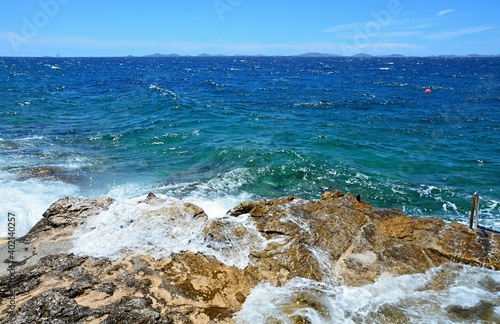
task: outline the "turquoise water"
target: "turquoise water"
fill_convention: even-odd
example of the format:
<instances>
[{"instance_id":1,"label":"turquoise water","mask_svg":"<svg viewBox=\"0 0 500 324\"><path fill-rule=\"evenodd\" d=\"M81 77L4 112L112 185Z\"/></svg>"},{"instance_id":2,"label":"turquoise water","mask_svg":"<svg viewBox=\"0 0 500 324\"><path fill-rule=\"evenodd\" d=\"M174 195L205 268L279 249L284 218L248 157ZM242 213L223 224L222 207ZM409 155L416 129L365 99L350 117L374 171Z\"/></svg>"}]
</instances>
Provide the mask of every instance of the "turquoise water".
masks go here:
<instances>
[{"instance_id":1,"label":"turquoise water","mask_svg":"<svg viewBox=\"0 0 500 324\"><path fill-rule=\"evenodd\" d=\"M198 202L202 207L222 212L243 200L297 195L309 199L317 199L325 189L339 189L361 195L362 199L376 206L401 209L410 215L438 217L467 223L473 193L479 191L481 224L500 230L500 58L310 58L288 57L181 57L176 58L0 58L0 193L2 201L2 219L9 211L18 214L21 233L26 232L53 201L60 197L108 195L132 198L151 191ZM29 169L35 167L55 167L59 172L44 178L30 176ZM429 86L433 90L429 96L424 93Z\"/></svg>"}]
</instances>

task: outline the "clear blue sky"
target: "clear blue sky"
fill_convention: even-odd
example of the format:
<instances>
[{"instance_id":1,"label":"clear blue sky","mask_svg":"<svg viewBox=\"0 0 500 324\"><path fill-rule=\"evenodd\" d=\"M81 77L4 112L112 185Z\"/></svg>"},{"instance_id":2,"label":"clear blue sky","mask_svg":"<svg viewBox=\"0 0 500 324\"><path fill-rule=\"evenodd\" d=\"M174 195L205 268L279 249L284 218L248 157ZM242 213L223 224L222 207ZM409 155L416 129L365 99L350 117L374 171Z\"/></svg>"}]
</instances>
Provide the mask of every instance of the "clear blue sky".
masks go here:
<instances>
[{"instance_id":1,"label":"clear blue sky","mask_svg":"<svg viewBox=\"0 0 500 324\"><path fill-rule=\"evenodd\" d=\"M308 52L322 52L350 55L362 52L375 55L398 53L408 55L473 54L500 54L500 0L463 1L451 0L302 0L66 0L0 0L0 56L55 56L58 52L62 56L111 56L144 55L153 53L195 55L202 53L219 54L247 54L290 55Z\"/></svg>"}]
</instances>

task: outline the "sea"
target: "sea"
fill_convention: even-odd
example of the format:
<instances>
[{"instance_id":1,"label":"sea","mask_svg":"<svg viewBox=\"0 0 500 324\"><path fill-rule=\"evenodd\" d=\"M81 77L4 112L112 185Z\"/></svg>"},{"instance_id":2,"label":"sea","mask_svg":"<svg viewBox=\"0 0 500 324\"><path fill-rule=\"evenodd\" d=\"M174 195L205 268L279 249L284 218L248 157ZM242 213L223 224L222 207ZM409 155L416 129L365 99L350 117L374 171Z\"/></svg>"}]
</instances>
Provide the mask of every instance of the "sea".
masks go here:
<instances>
[{"instance_id":1,"label":"sea","mask_svg":"<svg viewBox=\"0 0 500 324\"><path fill-rule=\"evenodd\" d=\"M258 56L198 57L43 58L0 57L0 237L7 237L9 213L16 216L16 236L25 235L53 202L62 197L91 197L107 195L129 209L149 192L198 204L212 218L219 218L242 201L277 198L292 195L307 199L318 199L324 191L337 189L359 195L373 206L399 209L412 216L420 217L431 216L468 225L474 193L479 195L479 226L500 232L500 57L272 57ZM243 323L291 322L290 312L284 310L297 294L309 294L328 311L321 312L305 306L293 311L314 323L386 323L390 315L380 315L383 309L395 316L394 323L500 323L500 273L492 270L455 265L435 268L424 274L383 278L372 285L357 288L297 278L279 288L264 282L254 289L235 319ZM82 248L79 252L113 258L110 252ZM438 290L431 283L441 276L447 276L446 284ZM224 261L244 268L243 262ZM111 233L104 226L101 238Z\"/></svg>"}]
</instances>

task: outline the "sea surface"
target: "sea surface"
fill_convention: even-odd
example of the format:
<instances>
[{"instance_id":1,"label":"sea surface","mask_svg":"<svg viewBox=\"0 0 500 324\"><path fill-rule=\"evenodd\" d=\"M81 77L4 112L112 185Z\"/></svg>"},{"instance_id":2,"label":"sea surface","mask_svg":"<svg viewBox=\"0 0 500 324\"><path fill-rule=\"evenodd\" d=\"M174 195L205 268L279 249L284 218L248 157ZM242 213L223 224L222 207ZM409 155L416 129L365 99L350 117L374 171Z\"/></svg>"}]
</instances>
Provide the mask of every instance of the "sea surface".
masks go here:
<instances>
[{"instance_id":1,"label":"sea surface","mask_svg":"<svg viewBox=\"0 0 500 324\"><path fill-rule=\"evenodd\" d=\"M7 214L16 214L18 236L25 234L55 200L67 196L92 197L107 194L125 205L151 192L192 202L204 208L210 217L223 217L226 211L245 200L266 199L294 195L307 199L318 199L325 190L338 189L356 194L374 206L400 209L412 216L435 216L447 221L468 223L473 193L480 195L479 225L499 231L500 225L500 57L375 58L347 57L317 58L295 57L187 57L143 58L125 57L121 58L0 58L0 238L7 235ZM279 289L263 283L253 291L239 317L243 321L261 314L263 323L272 317L281 318L280 307L299 291L317 294L335 316L324 318L310 310L302 310L313 323L334 322L335 317L358 323L360 318L382 307L398 308L400 302L410 303L405 314L412 322L460 322L459 317L442 315L444 308L460 307L469 309L485 304L500 305L500 277L498 273L463 266L445 270L437 268L421 275L384 279L370 287L352 288L308 281L300 278ZM425 283L444 272L454 276L451 285L442 291L427 290ZM490 307L491 316L500 321L500 307ZM262 295L273 296L273 302L261 306ZM383 292L398 286L397 294L389 296ZM494 282L493 287L476 282ZM254 313L263 306L268 312ZM346 296L363 299L349 301Z\"/></svg>"}]
</instances>

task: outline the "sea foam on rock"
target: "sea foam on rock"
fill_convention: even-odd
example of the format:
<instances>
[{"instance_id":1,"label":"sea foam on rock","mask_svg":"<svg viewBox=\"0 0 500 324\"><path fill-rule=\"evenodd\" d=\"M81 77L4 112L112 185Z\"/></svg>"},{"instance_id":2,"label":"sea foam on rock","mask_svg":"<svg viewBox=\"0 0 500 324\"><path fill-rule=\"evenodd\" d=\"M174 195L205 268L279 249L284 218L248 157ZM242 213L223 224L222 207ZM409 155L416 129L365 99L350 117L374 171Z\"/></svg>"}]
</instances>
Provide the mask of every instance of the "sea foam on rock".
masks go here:
<instances>
[{"instance_id":1,"label":"sea foam on rock","mask_svg":"<svg viewBox=\"0 0 500 324\"><path fill-rule=\"evenodd\" d=\"M16 273L11 277L7 271L8 261L6 244L0 247L1 259L5 260L0 271L1 323L43 322L49 320L64 322L96 321L106 323L181 323L234 322L233 316L240 310L253 289L263 282L280 287L298 278L334 285L360 286L371 284L382 277L421 273L444 264L460 263L500 270L499 234L471 229L457 223L447 223L435 218L410 218L398 210L375 208L353 195L332 191L324 193L319 201L310 201L295 197L245 202L233 208L224 218L210 219L198 206L180 201L172 202L152 194L133 205L128 205L133 216L127 215L127 210L118 208L115 201L106 197L91 199L64 198L56 202L43 214L44 218L16 245ZM168 233L180 216L184 225L192 224L195 245L190 245L188 237L184 248L161 256L161 247L138 249L137 245L127 248L127 236L121 236L119 253L113 258L82 253L73 254L75 244L85 244L75 233L90 233L100 228L88 227L89 232L79 232L109 211L126 235L126 227L141 229L137 224L143 218L157 226L165 226L163 240L174 240L165 246L175 245L175 238ZM6 313L12 286L16 292L17 308L14 322ZM226 260L233 249L238 250L236 256L246 257L245 266L232 265ZM227 250L223 253L215 253L216 249ZM146 238L151 233L138 233ZM198 248L203 244L207 245L206 249ZM196 245L197 251L188 250ZM144 240L146 245L153 241Z\"/></svg>"}]
</instances>

